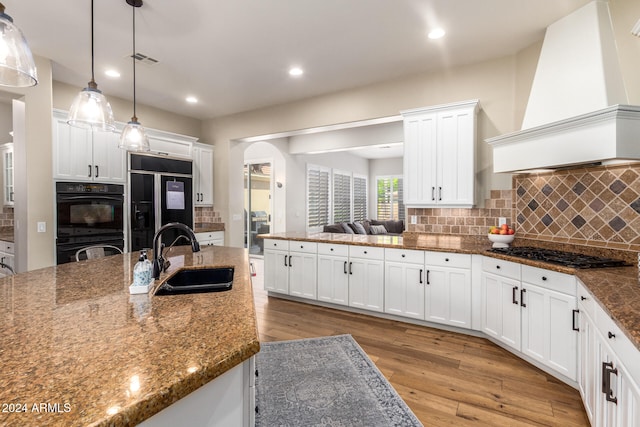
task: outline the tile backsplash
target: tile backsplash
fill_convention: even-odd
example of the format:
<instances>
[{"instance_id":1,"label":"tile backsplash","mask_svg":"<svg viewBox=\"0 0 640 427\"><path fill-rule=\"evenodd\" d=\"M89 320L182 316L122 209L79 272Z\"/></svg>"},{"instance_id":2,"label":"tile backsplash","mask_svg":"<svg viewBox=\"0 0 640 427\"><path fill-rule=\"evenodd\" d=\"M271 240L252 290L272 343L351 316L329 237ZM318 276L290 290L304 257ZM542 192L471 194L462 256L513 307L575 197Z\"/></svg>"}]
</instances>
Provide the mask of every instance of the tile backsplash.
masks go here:
<instances>
[{"instance_id":1,"label":"tile backsplash","mask_svg":"<svg viewBox=\"0 0 640 427\"><path fill-rule=\"evenodd\" d=\"M498 223L498 217L504 217L515 228L517 237L559 243L640 252L640 163L619 165L586 167L542 173L514 175L512 190L492 190L490 199L485 200L484 207L470 209L408 208L408 218L415 214L419 223L406 226L408 232L471 235L485 235L488 227Z\"/></svg>"},{"instance_id":2,"label":"tile backsplash","mask_svg":"<svg viewBox=\"0 0 640 427\"><path fill-rule=\"evenodd\" d=\"M522 237L563 243L640 251L640 165L636 164L601 166L527 175L514 175L516 232Z\"/></svg>"},{"instance_id":3,"label":"tile backsplash","mask_svg":"<svg viewBox=\"0 0 640 427\"><path fill-rule=\"evenodd\" d=\"M194 223L221 223L222 219L219 212L215 211L215 207L195 207L195 214Z\"/></svg>"},{"instance_id":4,"label":"tile backsplash","mask_svg":"<svg viewBox=\"0 0 640 427\"><path fill-rule=\"evenodd\" d=\"M14 225L14 208L12 207L3 206L2 211L0 214L0 226L3 227L13 227Z\"/></svg>"}]
</instances>

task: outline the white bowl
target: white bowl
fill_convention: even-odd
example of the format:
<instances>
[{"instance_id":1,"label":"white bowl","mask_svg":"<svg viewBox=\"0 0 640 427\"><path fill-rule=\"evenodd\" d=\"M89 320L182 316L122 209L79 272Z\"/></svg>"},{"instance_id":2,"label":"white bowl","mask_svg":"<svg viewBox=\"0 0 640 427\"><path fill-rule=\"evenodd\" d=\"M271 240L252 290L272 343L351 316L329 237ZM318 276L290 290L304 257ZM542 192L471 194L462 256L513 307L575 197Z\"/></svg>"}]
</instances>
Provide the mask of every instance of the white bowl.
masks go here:
<instances>
[{"instance_id":1,"label":"white bowl","mask_svg":"<svg viewBox=\"0 0 640 427\"><path fill-rule=\"evenodd\" d=\"M492 234L488 234L488 238L493 243L492 248L505 248L509 247L509 244L513 242L515 236L514 234L510 235Z\"/></svg>"}]
</instances>

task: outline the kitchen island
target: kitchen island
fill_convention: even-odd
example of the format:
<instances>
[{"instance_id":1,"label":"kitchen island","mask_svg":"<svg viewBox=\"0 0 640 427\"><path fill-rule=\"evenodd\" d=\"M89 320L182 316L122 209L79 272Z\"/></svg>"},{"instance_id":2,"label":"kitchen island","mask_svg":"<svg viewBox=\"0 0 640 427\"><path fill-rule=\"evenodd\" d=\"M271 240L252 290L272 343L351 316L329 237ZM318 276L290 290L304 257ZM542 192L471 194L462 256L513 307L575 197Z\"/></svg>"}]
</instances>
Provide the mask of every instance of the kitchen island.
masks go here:
<instances>
[{"instance_id":1,"label":"kitchen island","mask_svg":"<svg viewBox=\"0 0 640 427\"><path fill-rule=\"evenodd\" d=\"M173 247L167 256L172 265L156 284L183 266L235 266L233 287L230 291L169 296L130 295L128 287L132 283L133 269L139 254L127 254L46 268L0 279L0 356L2 363L0 374L0 426L103 425L121 426L138 424L250 359L259 349L259 345L247 253L244 249L209 246L194 254L189 246Z\"/></svg>"}]
</instances>

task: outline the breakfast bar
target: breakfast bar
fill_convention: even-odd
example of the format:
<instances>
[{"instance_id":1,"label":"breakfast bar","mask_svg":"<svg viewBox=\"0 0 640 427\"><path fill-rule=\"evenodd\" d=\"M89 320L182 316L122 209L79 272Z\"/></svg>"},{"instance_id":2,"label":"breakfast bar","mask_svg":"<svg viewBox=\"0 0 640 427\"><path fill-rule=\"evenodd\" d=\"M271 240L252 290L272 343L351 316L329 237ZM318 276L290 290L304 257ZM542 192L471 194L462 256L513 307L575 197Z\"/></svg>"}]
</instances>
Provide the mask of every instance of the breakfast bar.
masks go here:
<instances>
[{"instance_id":1,"label":"breakfast bar","mask_svg":"<svg viewBox=\"0 0 640 427\"><path fill-rule=\"evenodd\" d=\"M230 266L235 268L232 289L228 291L165 296L149 294L131 295L129 290L138 253L133 253L39 269L0 280L0 356L2 363L0 374L0 426L37 425L41 426L98 425L122 426L138 424L247 361L260 350L247 254L244 249L211 246L203 247L201 252L192 253L189 246L171 248L166 256L171 265L155 286L183 267L205 267Z\"/></svg>"}]
</instances>

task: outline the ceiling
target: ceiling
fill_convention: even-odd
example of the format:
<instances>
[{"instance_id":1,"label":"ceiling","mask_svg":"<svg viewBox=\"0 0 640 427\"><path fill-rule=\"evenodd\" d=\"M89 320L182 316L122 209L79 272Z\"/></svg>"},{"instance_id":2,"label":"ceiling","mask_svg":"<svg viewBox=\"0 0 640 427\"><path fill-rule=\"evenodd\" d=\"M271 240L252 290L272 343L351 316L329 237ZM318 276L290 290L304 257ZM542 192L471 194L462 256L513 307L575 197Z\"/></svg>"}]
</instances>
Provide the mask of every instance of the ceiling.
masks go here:
<instances>
[{"instance_id":1,"label":"ceiling","mask_svg":"<svg viewBox=\"0 0 640 427\"><path fill-rule=\"evenodd\" d=\"M143 7L136 10L137 51L158 60L156 65L137 65L137 98L140 103L201 119L206 119L288 102L419 73L512 54L542 38L548 25L588 2L584 0L558 0L541 2L536 0L184 0L179 2L164 0L145 0ZM90 80L90 1L5 0L6 11L23 32L34 54L53 60L53 79L82 88ZM95 64L97 85L106 94L132 100L132 8L123 0L95 1ZM433 27L443 27L447 33L443 39L429 40L426 35ZM306 72L296 79L286 73L293 65L302 67ZM112 80L103 74L108 67L119 70L122 77ZM200 101L194 105L184 102L187 95L196 96Z\"/></svg>"}]
</instances>

